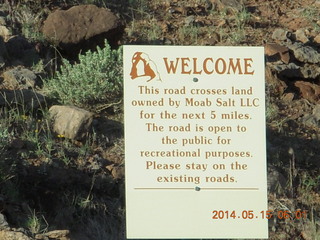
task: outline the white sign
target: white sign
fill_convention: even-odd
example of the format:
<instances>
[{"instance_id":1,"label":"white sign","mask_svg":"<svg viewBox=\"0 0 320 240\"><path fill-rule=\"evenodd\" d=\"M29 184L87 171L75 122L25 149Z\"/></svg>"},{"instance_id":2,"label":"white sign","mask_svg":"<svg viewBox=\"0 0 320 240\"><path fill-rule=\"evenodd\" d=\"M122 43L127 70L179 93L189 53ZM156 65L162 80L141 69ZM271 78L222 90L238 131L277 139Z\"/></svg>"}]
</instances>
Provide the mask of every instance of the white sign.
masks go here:
<instances>
[{"instance_id":1,"label":"white sign","mask_svg":"<svg viewBox=\"0 0 320 240\"><path fill-rule=\"evenodd\" d=\"M124 46L125 155L127 239L174 238L268 238L267 209L266 145L265 126L265 92L264 69L264 49L260 47L206 47L166 46Z\"/></svg>"}]
</instances>

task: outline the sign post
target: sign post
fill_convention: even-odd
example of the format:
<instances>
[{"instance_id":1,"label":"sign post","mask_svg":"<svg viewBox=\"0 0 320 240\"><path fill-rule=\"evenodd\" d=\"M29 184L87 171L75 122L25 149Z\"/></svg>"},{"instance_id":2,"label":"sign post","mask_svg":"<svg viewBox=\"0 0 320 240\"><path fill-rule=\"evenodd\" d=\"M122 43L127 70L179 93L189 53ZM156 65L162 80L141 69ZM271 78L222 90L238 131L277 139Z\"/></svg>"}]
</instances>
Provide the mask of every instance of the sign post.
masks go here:
<instances>
[{"instance_id":1,"label":"sign post","mask_svg":"<svg viewBox=\"0 0 320 240\"><path fill-rule=\"evenodd\" d=\"M127 239L172 238L268 238L267 209L267 197L265 115L264 51L262 47L201 47L171 46L124 46L124 53L125 152Z\"/></svg>"}]
</instances>

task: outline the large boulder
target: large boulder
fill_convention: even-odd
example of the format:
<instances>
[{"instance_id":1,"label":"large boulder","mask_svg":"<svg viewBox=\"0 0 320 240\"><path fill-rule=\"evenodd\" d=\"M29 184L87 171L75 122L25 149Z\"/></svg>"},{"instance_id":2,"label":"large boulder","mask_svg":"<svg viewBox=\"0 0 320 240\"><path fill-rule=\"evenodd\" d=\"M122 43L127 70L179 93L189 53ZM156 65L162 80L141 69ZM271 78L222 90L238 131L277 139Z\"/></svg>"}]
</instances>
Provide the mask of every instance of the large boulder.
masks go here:
<instances>
[{"instance_id":1,"label":"large boulder","mask_svg":"<svg viewBox=\"0 0 320 240\"><path fill-rule=\"evenodd\" d=\"M52 120L52 124L53 130L58 136L76 140L83 140L87 135L91 129L93 118L93 113L87 111L73 106L63 106L53 105L49 110L50 115Z\"/></svg>"},{"instance_id":2,"label":"large boulder","mask_svg":"<svg viewBox=\"0 0 320 240\"><path fill-rule=\"evenodd\" d=\"M104 39L107 39L110 44L115 45L118 40L120 35L123 30L121 26L119 18L108 9L106 8L99 8L94 5L82 5L78 6L74 6L67 10L58 10L50 14L45 21L42 29L44 36L52 41L56 44L63 50L72 55L72 52L79 53L80 50L95 49L97 45L101 45L104 43Z\"/></svg>"}]
</instances>

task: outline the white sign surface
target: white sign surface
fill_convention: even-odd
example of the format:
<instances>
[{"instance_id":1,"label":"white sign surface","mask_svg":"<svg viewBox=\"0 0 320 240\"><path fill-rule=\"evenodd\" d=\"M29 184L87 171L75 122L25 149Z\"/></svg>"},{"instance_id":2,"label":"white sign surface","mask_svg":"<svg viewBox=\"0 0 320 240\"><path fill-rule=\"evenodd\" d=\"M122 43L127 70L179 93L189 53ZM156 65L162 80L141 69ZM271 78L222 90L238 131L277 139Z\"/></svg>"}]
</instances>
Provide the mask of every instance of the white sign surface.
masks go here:
<instances>
[{"instance_id":1,"label":"white sign surface","mask_svg":"<svg viewBox=\"0 0 320 240\"><path fill-rule=\"evenodd\" d=\"M166 46L124 46L125 151L127 239L172 238L268 238L268 228L266 216L267 206L265 112L264 51L262 47L204 47Z\"/></svg>"}]
</instances>

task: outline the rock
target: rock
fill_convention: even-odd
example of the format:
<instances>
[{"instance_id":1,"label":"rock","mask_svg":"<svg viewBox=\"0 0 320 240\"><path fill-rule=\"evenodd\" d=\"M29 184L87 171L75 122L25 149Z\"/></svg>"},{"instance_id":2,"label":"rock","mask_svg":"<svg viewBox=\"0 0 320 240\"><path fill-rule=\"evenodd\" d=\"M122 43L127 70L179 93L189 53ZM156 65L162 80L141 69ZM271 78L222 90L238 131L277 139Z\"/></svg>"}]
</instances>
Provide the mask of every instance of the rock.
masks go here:
<instances>
[{"instance_id":1,"label":"rock","mask_svg":"<svg viewBox=\"0 0 320 240\"><path fill-rule=\"evenodd\" d=\"M306 36L305 31L304 29L299 29L295 32L294 36L295 34L295 39L298 41L303 42L301 43L305 43L309 42L309 38Z\"/></svg>"},{"instance_id":2,"label":"rock","mask_svg":"<svg viewBox=\"0 0 320 240\"><path fill-rule=\"evenodd\" d=\"M318 65L306 64L302 65L304 66L299 66L294 63L291 63L287 64L282 64L270 65L270 67L271 67L278 72L279 76L291 79L302 79L300 78L309 79L316 79L320 77L320 68Z\"/></svg>"},{"instance_id":3,"label":"rock","mask_svg":"<svg viewBox=\"0 0 320 240\"><path fill-rule=\"evenodd\" d=\"M301 235L302 239L307 240L317 240L319 236L319 226L320 226L318 218L316 217L314 221L314 219L310 220L311 219L306 218L303 224L303 228L301 232Z\"/></svg>"},{"instance_id":4,"label":"rock","mask_svg":"<svg viewBox=\"0 0 320 240\"><path fill-rule=\"evenodd\" d=\"M122 166L117 166L113 167L113 168L111 172L112 176L115 180L119 180L124 179L125 171L124 172L124 167Z\"/></svg>"},{"instance_id":5,"label":"rock","mask_svg":"<svg viewBox=\"0 0 320 240\"><path fill-rule=\"evenodd\" d=\"M318 44L320 44L320 34L318 34L314 39L313 41Z\"/></svg>"},{"instance_id":6,"label":"rock","mask_svg":"<svg viewBox=\"0 0 320 240\"><path fill-rule=\"evenodd\" d=\"M304 66L299 68L303 78L308 79L316 79L320 77L320 66L315 64L304 64Z\"/></svg>"},{"instance_id":7,"label":"rock","mask_svg":"<svg viewBox=\"0 0 320 240\"><path fill-rule=\"evenodd\" d=\"M0 37L0 68L3 68L5 66L7 57L8 57L8 55L4 41L2 37Z\"/></svg>"},{"instance_id":8,"label":"rock","mask_svg":"<svg viewBox=\"0 0 320 240\"><path fill-rule=\"evenodd\" d=\"M320 105L315 105L315 106L313 110L312 114L307 114L303 116L302 121L305 125L310 127L314 127L318 128L320 124L319 125L320 117Z\"/></svg>"},{"instance_id":9,"label":"rock","mask_svg":"<svg viewBox=\"0 0 320 240\"><path fill-rule=\"evenodd\" d=\"M213 34L212 32L207 40L208 44L208 45L212 46L215 45L221 41L221 38L219 34L215 32L213 32Z\"/></svg>"},{"instance_id":10,"label":"rock","mask_svg":"<svg viewBox=\"0 0 320 240\"><path fill-rule=\"evenodd\" d=\"M295 96L294 93L287 93L283 94L283 95L281 99L286 103L291 103L293 100Z\"/></svg>"},{"instance_id":11,"label":"rock","mask_svg":"<svg viewBox=\"0 0 320 240\"><path fill-rule=\"evenodd\" d=\"M34 45L34 44L29 43L27 39L21 36L12 36L5 44L7 55L10 61L11 65L17 66L21 65L29 67L31 67L40 61L40 57Z\"/></svg>"},{"instance_id":12,"label":"rock","mask_svg":"<svg viewBox=\"0 0 320 240\"><path fill-rule=\"evenodd\" d=\"M73 106L61 106L55 105L50 108L49 111L52 120L52 124L53 130L57 135L61 135L67 138L77 140L81 140L87 136L91 129L93 118L93 113L87 111Z\"/></svg>"},{"instance_id":13,"label":"rock","mask_svg":"<svg viewBox=\"0 0 320 240\"><path fill-rule=\"evenodd\" d=\"M124 177L124 167L122 166L116 165L118 164L113 164L106 166L106 170L107 168L110 172L113 178L113 179L118 180L123 179Z\"/></svg>"},{"instance_id":14,"label":"rock","mask_svg":"<svg viewBox=\"0 0 320 240\"><path fill-rule=\"evenodd\" d=\"M12 149L19 150L23 149L27 144L26 145L26 141L16 138L18 139L13 139L10 144L10 146Z\"/></svg>"},{"instance_id":15,"label":"rock","mask_svg":"<svg viewBox=\"0 0 320 240\"><path fill-rule=\"evenodd\" d=\"M2 26L6 26L6 17L2 16L0 16L0 25Z\"/></svg>"},{"instance_id":16,"label":"rock","mask_svg":"<svg viewBox=\"0 0 320 240\"><path fill-rule=\"evenodd\" d=\"M125 173L124 168L123 166L114 166L111 172L112 175L115 180L119 180L124 178Z\"/></svg>"},{"instance_id":17,"label":"rock","mask_svg":"<svg viewBox=\"0 0 320 240\"><path fill-rule=\"evenodd\" d=\"M105 39L107 39L110 45L115 45L119 38L119 35L123 29L118 18L109 9L103 8L99 8L94 5L82 5L78 6L75 6L67 10L58 10L50 14L44 23L42 31L45 37L56 43L59 47L71 54L72 51L76 51L77 54L82 49L96 49L96 46L103 44Z\"/></svg>"},{"instance_id":18,"label":"rock","mask_svg":"<svg viewBox=\"0 0 320 240\"><path fill-rule=\"evenodd\" d=\"M302 97L307 100L313 103L317 103L319 101L320 97L320 86L309 82L301 81L296 81L294 85L299 89Z\"/></svg>"},{"instance_id":19,"label":"rock","mask_svg":"<svg viewBox=\"0 0 320 240\"><path fill-rule=\"evenodd\" d=\"M4 39L6 40L9 39L9 38L11 35L10 31L6 26L0 25L0 36Z\"/></svg>"},{"instance_id":20,"label":"rock","mask_svg":"<svg viewBox=\"0 0 320 240\"><path fill-rule=\"evenodd\" d=\"M23 66L28 67L30 68L34 66L41 61L39 54L35 48L29 48L31 49L26 49L24 52L24 57L21 59L19 60L21 61ZM44 63L43 65L45 65Z\"/></svg>"},{"instance_id":21,"label":"rock","mask_svg":"<svg viewBox=\"0 0 320 240\"><path fill-rule=\"evenodd\" d=\"M32 90L27 89L17 90L0 89L0 106L5 106L10 108L19 107L23 107L26 111L33 110L40 108L44 108L46 105L46 100L44 96Z\"/></svg>"},{"instance_id":22,"label":"rock","mask_svg":"<svg viewBox=\"0 0 320 240\"><path fill-rule=\"evenodd\" d=\"M69 230L55 230L42 234L37 234L35 237L36 240L48 240L46 239L55 240L70 240L69 234L70 234Z\"/></svg>"},{"instance_id":23,"label":"rock","mask_svg":"<svg viewBox=\"0 0 320 240\"><path fill-rule=\"evenodd\" d=\"M279 76L287 78L301 78L302 76L300 69L300 67L294 63L290 63L288 64L284 64L270 65L277 73L278 71Z\"/></svg>"},{"instance_id":24,"label":"rock","mask_svg":"<svg viewBox=\"0 0 320 240\"><path fill-rule=\"evenodd\" d=\"M107 165L107 160L101 157L97 154L96 154L93 156L88 158L87 161L90 165L89 168L94 171L96 171L102 168Z\"/></svg>"},{"instance_id":25,"label":"rock","mask_svg":"<svg viewBox=\"0 0 320 240\"><path fill-rule=\"evenodd\" d=\"M10 59L19 59L23 58L25 54L24 51L33 47L28 41L27 39L21 36L12 36L6 43L6 48Z\"/></svg>"},{"instance_id":26,"label":"rock","mask_svg":"<svg viewBox=\"0 0 320 240\"><path fill-rule=\"evenodd\" d=\"M195 16L193 15L189 15L191 16L187 16L184 20L185 24L185 26L192 26L195 21Z\"/></svg>"},{"instance_id":27,"label":"rock","mask_svg":"<svg viewBox=\"0 0 320 240\"><path fill-rule=\"evenodd\" d=\"M291 50L293 51L295 58L301 62L312 63L319 63L320 61L320 55L313 47L309 46L305 46L301 43L296 42L294 43L287 44L287 47Z\"/></svg>"},{"instance_id":28,"label":"rock","mask_svg":"<svg viewBox=\"0 0 320 240\"><path fill-rule=\"evenodd\" d=\"M3 240L33 240L30 238L26 235L24 233L10 230L1 230L0 233L0 239Z\"/></svg>"},{"instance_id":29,"label":"rock","mask_svg":"<svg viewBox=\"0 0 320 240\"><path fill-rule=\"evenodd\" d=\"M275 29L272 35L272 39L280 41L284 41L288 39L287 38L288 31L286 31L283 29L277 28L279 29Z\"/></svg>"},{"instance_id":30,"label":"rock","mask_svg":"<svg viewBox=\"0 0 320 240\"><path fill-rule=\"evenodd\" d=\"M313 113L312 113L314 117L317 121L320 121L320 105L316 105L313 110Z\"/></svg>"},{"instance_id":31,"label":"rock","mask_svg":"<svg viewBox=\"0 0 320 240\"><path fill-rule=\"evenodd\" d=\"M267 64L265 70L265 77L266 81L270 87L271 85L272 87L275 91L276 92L280 95L282 95L287 88L288 87L286 83L285 82L280 80L277 76L277 75L270 65L271 64Z\"/></svg>"},{"instance_id":32,"label":"rock","mask_svg":"<svg viewBox=\"0 0 320 240\"><path fill-rule=\"evenodd\" d=\"M239 12L243 10L244 9L244 5L242 0L211 0L212 3L214 7L221 11L222 10L230 10L234 12Z\"/></svg>"},{"instance_id":33,"label":"rock","mask_svg":"<svg viewBox=\"0 0 320 240\"><path fill-rule=\"evenodd\" d=\"M268 178L267 176L268 181L267 182L268 192L273 192L278 194L282 194L285 193L285 192L287 181L283 174L274 167L272 166L268 166Z\"/></svg>"},{"instance_id":34,"label":"rock","mask_svg":"<svg viewBox=\"0 0 320 240\"><path fill-rule=\"evenodd\" d=\"M34 72L31 71L31 70L19 67L18 67L11 69L3 73L4 83L5 86L10 88L13 89L34 89L37 85L37 77Z\"/></svg>"},{"instance_id":35,"label":"rock","mask_svg":"<svg viewBox=\"0 0 320 240\"><path fill-rule=\"evenodd\" d=\"M265 54L270 57L276 61L280 58L283 62L288 64L290 60L289 49L286 47L278 44L272 43L267 43L265 46Z\"/></svg>"},{"instance_id":36,"label":"rock","mask_svg":"<svg viewBox=\"0 0 320 240\"><path fill-rule=\"evenodd\" d=\"M4 215L0 213L0 229L8 228L9 226L8 221L7 223L6 219Z\"/></svg>"}]
</instances>

